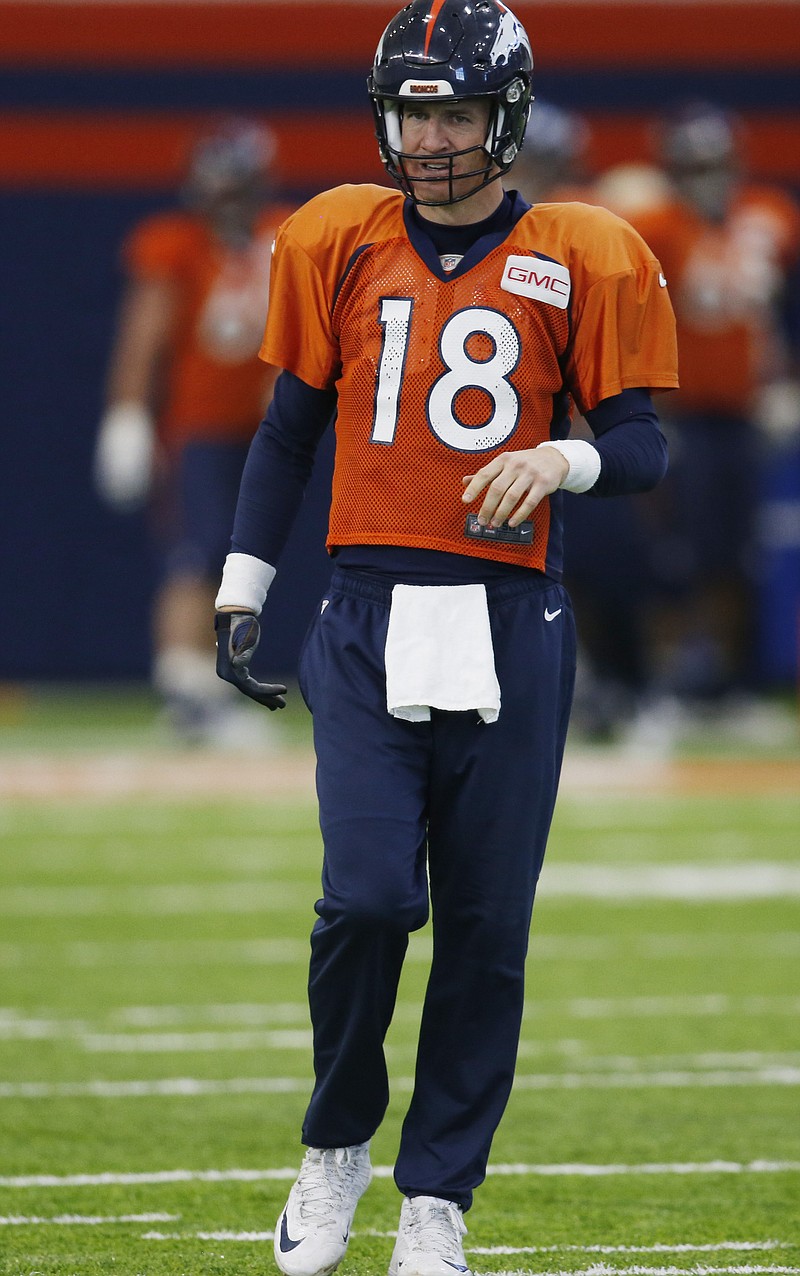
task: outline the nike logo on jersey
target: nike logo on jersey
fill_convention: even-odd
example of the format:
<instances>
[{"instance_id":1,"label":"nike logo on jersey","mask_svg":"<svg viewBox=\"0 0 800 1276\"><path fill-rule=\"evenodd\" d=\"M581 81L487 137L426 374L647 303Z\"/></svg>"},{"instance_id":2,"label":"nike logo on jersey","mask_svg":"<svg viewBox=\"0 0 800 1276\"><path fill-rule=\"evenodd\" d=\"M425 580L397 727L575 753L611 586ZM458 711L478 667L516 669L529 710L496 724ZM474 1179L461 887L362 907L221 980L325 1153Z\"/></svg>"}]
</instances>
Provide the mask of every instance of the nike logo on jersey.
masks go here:
<instances>
[{"instance_id":1,"label":"nike logo on jersey","mask_svg":"<svg viewBox=\"0 0 800 1276\"><path fill-rule=\"evenodd\" d=\"M279 1247L282 1253L288 1253L295 1249L302 1242L302 1238L299 1240L293 1240L289 1237L285 1213L283 1214L281 1220L279 1242Z\"/></svg>"},{"instance_id":2,"label":"nike logo on jersey","mask_svg":"<svg viewBox=\"0 0 800 1276\"><path fill-rule=\"evenodd\" d=\"M547 607L544 612L544 617L547 622L553 621L557 616L561 614L563 608L559 608L551 612Z\"/></svg>"},{"instance_id":3,"label":"nike logo on jersey","mask_svg":"<svg viewBox=\"0 0 800 1276\"><path fill-rule=\"evenodd\" d=\"M560 309L566 309L570 298L571 282L569 270L559 263L531 256L511 255L507 258L501 281L501 288L506 291L540 301Z\"/></svg>"},{"instance_id":4,"label":"nike logo on jersey","mask_svg":"<svg viewBox=\"0 0 800 1276\"><path fill-rule=\"evenodd\" d=\"M663 273L659 273L658 280L659 286L663 288L667 286L667 280Z\"/></svg>"}]
</instances>

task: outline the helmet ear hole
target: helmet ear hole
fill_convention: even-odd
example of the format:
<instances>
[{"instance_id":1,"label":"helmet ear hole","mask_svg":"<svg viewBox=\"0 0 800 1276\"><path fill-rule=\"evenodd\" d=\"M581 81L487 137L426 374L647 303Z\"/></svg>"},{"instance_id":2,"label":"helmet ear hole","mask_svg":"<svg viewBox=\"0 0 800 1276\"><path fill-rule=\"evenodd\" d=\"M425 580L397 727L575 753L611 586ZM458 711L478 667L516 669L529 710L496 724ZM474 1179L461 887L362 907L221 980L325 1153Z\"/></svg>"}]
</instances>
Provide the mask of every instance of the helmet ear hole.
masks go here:
<instances>
[{"instance_id":1,"label":"helmet ear hole","mask_svg":"<svg viewBox=\"0 0 800 1276\"><path fill-rule=\"evenodd\" d=\"M386 135L386 142L390 151L396 154L402 150L401 134L402 112L402 105L398 102L384 101L383 106L383 111Z\"/></svg>"},{"instance_id":2,"label":"helmet ear hole","mask_svg":"<svg viewBox=\"0 0 800 1276\"><path fill-rule=\"evenodd\" d=\"M487 153L494 158L497 147L497 139L502 134L505 116L505 109L501 102L497 102L490 113L485 148Z\"/></svg>"}]
</instances>

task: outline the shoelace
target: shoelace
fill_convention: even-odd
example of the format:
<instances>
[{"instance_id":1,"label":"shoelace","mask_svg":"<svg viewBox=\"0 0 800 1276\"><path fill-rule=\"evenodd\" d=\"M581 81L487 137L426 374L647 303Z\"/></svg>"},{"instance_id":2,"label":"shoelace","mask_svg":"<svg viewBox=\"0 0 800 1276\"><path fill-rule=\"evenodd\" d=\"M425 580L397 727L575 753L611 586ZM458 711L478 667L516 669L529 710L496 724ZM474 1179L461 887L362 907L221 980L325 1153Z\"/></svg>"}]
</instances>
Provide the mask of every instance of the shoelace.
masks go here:
<instances>
[{"instance_id":1,"label":"shoelace","mask_svg":"<svg viewBox=\"0 0 800 1276\"><path fill-rule=\"evenodd\" d=\"M460 1239L467 1231L461 1212L455 1204L448 1202L434 1205L429 1203L417 1204L418 1198L412 1198L409 1225L416 1231L414 1249L434 1253L444 1257L460 1253Z\"/></svg>"},{"instance_id":2,"label":"shoelace","mask_svg":"<svg viewBox=\"0 0 800 1276\"><path fill-rule=\"evenodd\" d=\"M310 1149L305 1157L298 1183L300 1202L298 1208L302 1219L330 1220L331 1213L339 1210L356 1174L356 1163L352 1152L347 1148L330 1149Z\"/></svg>"}]
</instances>

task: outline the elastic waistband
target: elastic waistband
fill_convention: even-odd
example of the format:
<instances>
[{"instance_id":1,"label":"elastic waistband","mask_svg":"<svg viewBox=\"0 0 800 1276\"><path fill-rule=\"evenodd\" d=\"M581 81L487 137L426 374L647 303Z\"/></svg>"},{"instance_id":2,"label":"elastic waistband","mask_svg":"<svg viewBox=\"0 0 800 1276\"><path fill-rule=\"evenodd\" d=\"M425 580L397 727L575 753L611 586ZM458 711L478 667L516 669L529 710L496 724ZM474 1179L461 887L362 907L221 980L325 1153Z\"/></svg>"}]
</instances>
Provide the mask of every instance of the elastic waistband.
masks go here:
<instances>
[{"instance_id":1,"label":"elastic waistband","mask_svg":"<svg viewBox=\"0 0 800 1276\"><path fill-rule=\"evenodd\" d=\"M390 608L392 595L392 584L356 570L335 568L330 583L330 590ZM486 583L487 601L490 608L530 593L541 592L557 587L558 583L537 571L531 570L529 580L520 576Z\"/></svg>"}]
</instances>

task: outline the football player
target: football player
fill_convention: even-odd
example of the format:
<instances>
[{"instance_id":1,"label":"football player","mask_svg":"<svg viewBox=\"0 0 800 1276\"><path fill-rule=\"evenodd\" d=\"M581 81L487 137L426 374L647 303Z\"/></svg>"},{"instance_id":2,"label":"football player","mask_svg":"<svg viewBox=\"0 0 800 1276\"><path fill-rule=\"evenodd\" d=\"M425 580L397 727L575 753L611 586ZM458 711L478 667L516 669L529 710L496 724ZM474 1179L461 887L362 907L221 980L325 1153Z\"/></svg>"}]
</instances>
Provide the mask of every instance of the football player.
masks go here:
<instances>
[{"instance_id":1,"label":"football player","mask_svg":"<svg viewBox=\"0 0 800 1276\"><path fill-rule=\"evenodd\" d=\"M741 725L751 716L757 728L761 712L751 693L757 684L753 626L758 476L767 449L783 447L800 433L800 388L796 379L798 354L782 316L786 287L800 254L800 209L786 191L751 180L746 173L740 121L712 103L691 100L664 117L659 131L660 157L670 183L666 195L651 208L622 210L660 258L674 300L681 368L681 390L671 399L665 429L674 446L670 478L649 506L656 532L655 559L663 566L659 578L661 607L652 627L654 634L672 636L657 649L662 684L683 711L708 710Z\"/></svg>"},{"instance_id":2,"label":"football player","mask_svg":"<svg viewBox=\"0 0 800 1276\"><path fill-rule=\"evenodd\" d=\"M232 118L201 138L194 147L184 191L184 207L147 217L128 236L123 250L127 281L108 378L107 407L99 430L95 458L95 481L100 494L112 508L124 514L150 500L163 568L153 614L154 683L166 703L169 722L181 739L204 743L264 735L262 725L236 711L215 673L207 622L227 549L241 473L253 429L268 402L274 374L257 359L266 313L271 245L277 228L290 209L272 204L269 191L275 147L271 131L254 122Z\"/></svg>"},{"instance_id":3,"label":"football player","mask_svg":"<svg viewBox=\"0 0 800 1276\"><path fill-rule=\"evenodd\" d=\"M370 1182L369 1144L386 1111L390 1088L383 1048L410 933L433 915L433 957L420 1029L414 1091L402 1130L394 1177L403 1198L391 1276L445 1276L466 1271L464 1214L485 1174L491 1143L511 1090L520 1027L530 916L556 794L574 677L575 639L570 602L561 584L561 497L565 488L600 495L655 485L665 470L665 449L648 391L676 385L674 323L658 264L637 234L607 211L578 205L532 206L502 183L522 144L531 101L532 53L523 25L499 0L414 0L388 23L368 81L381 158L399 189L349 185L317 196L286 221L277 237L263 357L282 372L245 467L232 541L217 600L219 674L275 708L285 688L256 682L247 672L261 610L319 438L335 413L336 451L328 541L334 572L300 653L299 684L313 717L324 863L308 978L316 1080L301 1133L308 1150L275 1231L275 1259L286 1276L320 1276L335 1269L345 1253L356 1204ZM569 393L592 425L597 441L567 440Z\"/></svg>"}]
</instances>

